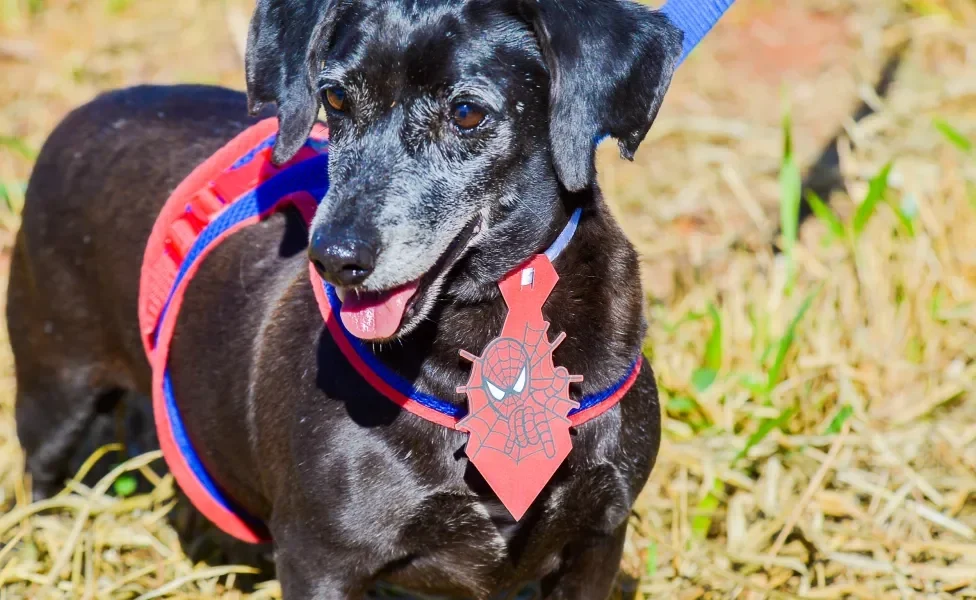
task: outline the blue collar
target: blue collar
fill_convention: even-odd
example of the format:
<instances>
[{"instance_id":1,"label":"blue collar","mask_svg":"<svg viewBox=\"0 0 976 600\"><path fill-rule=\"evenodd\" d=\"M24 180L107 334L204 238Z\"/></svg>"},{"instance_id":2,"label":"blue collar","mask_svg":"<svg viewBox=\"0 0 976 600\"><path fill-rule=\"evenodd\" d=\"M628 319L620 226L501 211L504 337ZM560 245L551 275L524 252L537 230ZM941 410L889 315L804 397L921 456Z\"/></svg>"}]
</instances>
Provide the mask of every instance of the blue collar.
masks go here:
<instances>
[{"instance_id":1,"label":"blue collar","mask_svg":"<svg viewBox=\"0 0 976 600\"><path fill-rule=\"evenodd\" d=\"M576 208L572 214L567 224L553 243L544 253L549 258L550 262L554 262L565 249L573 238L577 229L581 215L581 208Z\"/></svg>"}]
</instances>

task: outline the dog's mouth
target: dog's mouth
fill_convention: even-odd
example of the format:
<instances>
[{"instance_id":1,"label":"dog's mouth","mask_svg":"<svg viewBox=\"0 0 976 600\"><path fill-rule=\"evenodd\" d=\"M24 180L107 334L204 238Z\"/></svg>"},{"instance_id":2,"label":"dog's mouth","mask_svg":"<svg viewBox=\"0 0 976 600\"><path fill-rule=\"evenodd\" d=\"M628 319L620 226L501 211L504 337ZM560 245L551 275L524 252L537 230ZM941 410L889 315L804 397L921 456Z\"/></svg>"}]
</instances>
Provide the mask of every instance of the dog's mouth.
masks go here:
<instances>
[{"instance_id":1,"label":"dog's mouth","mask_svg":"<svg viewBox=\"0 0 976 600\"><path fill-rule=\"evenodd\" d=\"M377 291L367 291L337 288L337 293L342 303L340 318L346 329L357 338L368 341L381 341L395 338L419 320L424 309L432 303L442 280L462 256L475 236L480 232L482 220L479 216L467 224L428 271L416 280L387 290Z\"/></svg>"}]
</instances>

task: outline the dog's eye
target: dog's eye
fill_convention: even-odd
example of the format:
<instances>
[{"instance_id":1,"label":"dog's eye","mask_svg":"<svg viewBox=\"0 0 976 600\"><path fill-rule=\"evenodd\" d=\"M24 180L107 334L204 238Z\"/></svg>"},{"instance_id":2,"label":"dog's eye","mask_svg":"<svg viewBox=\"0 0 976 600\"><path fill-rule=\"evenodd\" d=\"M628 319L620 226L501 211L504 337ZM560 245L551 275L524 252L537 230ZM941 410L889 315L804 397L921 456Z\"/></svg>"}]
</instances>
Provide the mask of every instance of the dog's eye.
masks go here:
<instances>
[{"instance_id":1,"label":"dog's eye","mask_svg":"<svg viewBox=\"0 0 976 600\"><path fill-rule=\"evenodd\" d=\"M478 106L473 104L464 102L454 105L452 112L452 120L461 130L470 130L476 128L485 120L486 114L485 110Z\"/></svg>"},{"instance_id":2,"label":"dog's eye","mask_svg":"<svg viewBox=\"0 0 976 600\"><path fill-rule=\"evenodd\" d=\"M331 87L326 90L325 94L326 100L331 108L336 111L341 112L345 110L346 93L341 87Z\"/></svg>"}]
</instances>

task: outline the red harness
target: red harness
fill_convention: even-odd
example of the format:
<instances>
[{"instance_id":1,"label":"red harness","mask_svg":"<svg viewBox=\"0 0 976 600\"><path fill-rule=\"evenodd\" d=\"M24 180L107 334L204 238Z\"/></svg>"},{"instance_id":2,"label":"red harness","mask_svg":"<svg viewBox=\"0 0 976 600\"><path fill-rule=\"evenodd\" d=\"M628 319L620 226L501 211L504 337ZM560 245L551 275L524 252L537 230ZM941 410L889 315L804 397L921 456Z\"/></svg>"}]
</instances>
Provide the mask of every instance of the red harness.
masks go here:
<instances>
[{"instance_id":1,"label":"red harness","mask_svg":"<svg viewBox=\"0 0 976 600\"><path fill-rule=\"evenodd\" d=\"M286 165L276 168L269 159L277 131L277 120L267 118L242 133L197 168L175 189L157 218L145 252L140 285L139 320L143 341L153 371L153 405L159 440L166 461L178 484L198 509L224 532L252 544L270 540L265 524L236 505L208 475L183 428L168 372L169 349L185 291L205 257L224 239L285 206L295 206L309 223L319 202L328 189L327 160L328 131L318 124L300 152ZM333 289L310 267L310 281L327 329L351 366L379 393L414 415L440 425L479 435L468 442L468 453L483 472L486 459L477 457L482 446L491 447L493 434L508 436L497 442L504 449L516 440L521 449L506 481L488 479L517 519L552 474L528 473L540 469L522 457L560 455L556 467L569 452L568 427L577 426L610 410L626 394L638 376L643 358L636 359L628 373L609 389L570 401L568 383L579 380L552 364L551 353L560 340L548 343L540 308L557 278L542 254L508 276L505 281L534 268L545 274L545 292L535 309L520 317L511 312L504 331L510 340L514 332L531 336L533 346L526 345L526 358L543 365L547 380L523 391L514 379L511 388L527 397L532 395L547 407L542 390L552 390L549 408L565 427L549 437L542 435L541 409L531 412L519 407L517 415L490 400L485 370L503 364L492 358L497 343L489 344L481 358L465 353L475 364L468 386L458 392L468 394L472 414L465 407L417 391L412 384L384 366L361 341L347 331L338 317L340 303ZM511 283L504 297L518 293L519 286ZM503 358L512 364L512 353L506 350ZM517 419L521 423L519 431L510 431ZM523 275L521 289L527 290ZM505 419L489 417L497 413Z\"/></svg>"}]
</instances>

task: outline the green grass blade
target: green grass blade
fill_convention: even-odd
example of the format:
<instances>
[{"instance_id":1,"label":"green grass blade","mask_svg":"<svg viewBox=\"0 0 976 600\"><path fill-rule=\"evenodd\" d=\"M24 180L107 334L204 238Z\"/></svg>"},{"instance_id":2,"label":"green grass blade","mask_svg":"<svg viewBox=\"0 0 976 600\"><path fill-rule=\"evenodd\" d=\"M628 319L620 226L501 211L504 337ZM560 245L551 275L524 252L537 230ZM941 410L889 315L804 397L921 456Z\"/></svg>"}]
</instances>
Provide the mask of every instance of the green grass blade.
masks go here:
<instances>
[{"instance_id":1,"label":"green grass blade","mask_svg":"<svg viewBox=\"0 0 976 600\"><path fill-rule=\"evenodd\" d=\"M658 570L658 548L656 542L650 542L650 543L647 549L647 557L645 561L645 578L652 579Z\"/></svg>"},{"instance_id":2,"label":"green grass blade","mask_svg":"<svg viewBox=\"0 0 976 600\"><path fill-rule=\"evenodd\" d=\"M802 180L799 168L791 158L784 159L780 173L780 212L782 233L784 240L784 251L790 252L797 241L800 200L801 196Z\"/></svg>"},{"instance_id":3,"label":"green grass blade","mask_svg":"<svg viewBox=\"0 0 976 600\"><path fill-rule=\"evenodd\" d=\"M816 290L807 295L796 314L789 324L786 331L776 347L776 353L773 364L768 374L767 387L767 394L771 393L780 380L787 355L795 339L796 330L799 323L809 309L815 296L819 290Z\"/></svg>"},{"instance_id":4,"label":"green grass blade","mask_svg":"<svg viewBox=\"0 0 976 600\"><path fill-rule=\"evenodd\" d=\"M706 343L705 358L704 363L706 368L710 369L716 372L721 370L723 359L723 329L721 316L715 305L710 303L708 307L708 313L713 325L711 333Z\"/></svg>"},{"instance_id":5,"label":"green grass blade","mask_svg":"<svg viewBox=\"0 0 976 600\"><path fill-rule=\"evenodd\" d=\"M13 153L18 154L23 158L32 161L36 159L36 152L24 141L20 138L11 136L0 136L0 147L5 148Z\"/></svg>"},{"instance_id":6,"label":"green grass blade","mask_svg":"<svg viewBox=\"0 0 976 600\"><path fill-rule=\"evenodd\" d=\"M806 199L816 217L825 224L830 232L834 237L841 238L845 237L845 227L842 221L832 209L813 191L809 190L806 195Z\"/></svg>"},{"instance_id":7,"label":"green grass blade","mask_svg":"<svg viewBox=\"0 0 976 600\"><path fill-rule=\"evenodd\" d=\"M666 332L673 334L686 324L700 320L704 318L706 314L693 312L689 312L684 315L675 323L671 324L661 321L661 325Z\"/></svg>"},{"instance_id":8,"label":"green grass blade","mask_svg":"<svg viewBox=\"0 0 976 600\"><path fill-rule=\"evenodd\" d=\"M869 190L865 199L858 207L854 216L852 227L855 239L858 239L875 211L878 203L885 197L888 187L888 180L892 166L892 162L888 162L871 180L869 184Z\"/></svg>"},{"instance_id":9,"label":"green grass blade","mask_svg":"<svg viewBox=\"0 0 976 600\"><path fill-rule=\"evenodd\" d=\"M760 443L774 430L785 426L792 418L796 412L796 408L790 408L785 410L775 419L766 419L761 422L758 429L748 438L744 447L736 456L733 460L734 463L747 456L748 452L754 447Z\"/></svg>"},{"instance_id":10,"label":"green grass blade","mask_svg":"<svg viewBox=\"0 0 976 600\"><path fill-rule=\"evenodd\" d=\"M704 366L694 371L692 375L692 384L696 391L700 393L708 389L714 382L722 366L723 349L722 344L723 337L721 316L714 304L710 303L708 307L708 316L712 323L712 329L707 340L703 361Z\"/></svg>"},{"instance_id":11,"label":"green grass blade","mask_svg":"<svg viewBox=\"0 0 976 600\"><path fill-rule=\"evenodd\" d=\"M685 396L678 396L668 400L666 404L666 408L668 412L679 416L688 415L698 411L699 407L697 402L692 398Z\"/></svg>"},{"instance_id":12,"label":"green grass blade","mask_svg":"<svg viewBox=\"0 0 976 600\"><path fill-rule=\"evenodd\" d=\"M794 159L792 133L792 124L790 112L786 110L782 119L783 140L783 157L780 172L780 222L784 245L783 250L790 256L797 238L802 179L799 168Z\"/></svg>"},{"instance_id":13,"label":"green grass blade","mask_svg":"<svg viewBox=\"0 0 976 600\"><path fill-rule=\"evenodd\" d=\"M837 414L831 421L825 431L825 435L835 435L840 433L844 424L853 414L853 408L849 405L844 405Z\"/></svg>"},{"instance_id":14,"label":"green grass blade","mask_svg":"<svg viewBox=\"0 0 976 600\"><path fill-rule=\"evenodd\" d=\"M962 152L969 154L973 152L974 146L973 142L943 119L937 117L933 123L935 127L946 140Z\"/></svg>"},{"instance_id":15,"label":"green grass blade","mask_svg":"<svg viewBox=\"0 0 976 600\"><path fill-rule=\"evenodd\" d=\"M783 116L781 122L781 126L783 137L783 158L792 160L793 158L792 118L791 113L786 96L784 94L783 111Z\"/></svg>"},{"instance_id":16,"label":"green grass blade","mask_svg":"<svg viewBox=\"0 0 976 600\"><path fill-rule=\"evenodd\" d=\"M913 219L900 208L893 205L894 212L899 221L906 230L909 236L909 237L915 238L915 225Z\"/></svg>"},{"instance_id":17,"label":"green grass blade","mask_svg":"<svg viewBox=\"0 0 976 600\"><path fill-rule=\"evenodd\" d=\"M720 503L720 496L722 489L722 483L716 479L712 484L710 492L699 502L694 511L691 526L693 536L698 539L702 539L706 538L711 527L713 517Z\"/></svg>"},{"instance_id":18,"label":"green grass blade","mask_svg":"<svg viewBox=\"0 0 976 600\"><path fill-rule=\"evenodd\" d=\"M126 10L131 6L133 0L108 0L106 8L109 14L115 15L120 14Z\"/></svg>"},{"instance_id":19,"label":"green grass blade","mask_svg":"<svg viewBox=\"0 0 976 600\"><path fill-rule=\"evenodd\" d=\"M712 422L696 400L688 396L679 396L671 398L667 398L668 395L666 391L662 391L662 396L668 399L664 403L669 416L690 426L694 432L699 432L712 426Z\"/></svg>"},{"instance_id":20,"label":"green grass blade","mask_svg":"<svg viewBox=\"0 0 976 600\"><path fill-rule=\"evenodd\" d=\"M767 385L767 378L761 375L755 374L744 374L738 377L738 383L751 392L755 397L761 397L766 395Z\"/></svg>"},{"instance_id":21,"label":"green grass blade","mask_svg":"<svg viewBox=\"0 0 976 600\"><path fill-rule=\"evenodd\" d=\"M717 371L709 368L701 368L693 371L691 382L696 391L700 393L706 391L713 384L717 377Z\"/></svg>"},{"instance_id":22,"label":"green grass blade","mask_svg":"<svg viewBox=\"0 0 976 600\"><path fill-rule=\"evenodd\" d=\"M23 209L24 203L24 197L26 186L22 184L12 183L6 183L0 179L0 203L7 208L9 212L15 215L20 215Z\"/></svg>"},{"instance_id":23,"label":"green grass blade","mask_svg":"<svg viewBox=\"0 0 976 600\"><path fill-rule=\"evenodd\" d=\"M892 204L892 208L899 221L906 230L910 237L915 237L915 220L918 215L919 209L917 201L914 195L910 193L907 193L902 196L900 203L897 205Z\"/></svg>"}]
</instances>

